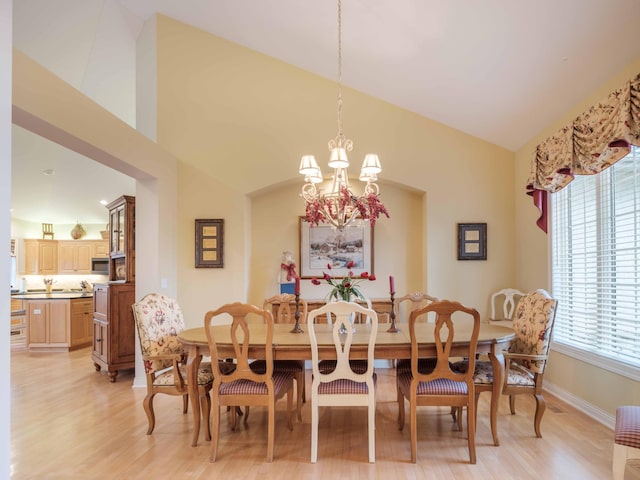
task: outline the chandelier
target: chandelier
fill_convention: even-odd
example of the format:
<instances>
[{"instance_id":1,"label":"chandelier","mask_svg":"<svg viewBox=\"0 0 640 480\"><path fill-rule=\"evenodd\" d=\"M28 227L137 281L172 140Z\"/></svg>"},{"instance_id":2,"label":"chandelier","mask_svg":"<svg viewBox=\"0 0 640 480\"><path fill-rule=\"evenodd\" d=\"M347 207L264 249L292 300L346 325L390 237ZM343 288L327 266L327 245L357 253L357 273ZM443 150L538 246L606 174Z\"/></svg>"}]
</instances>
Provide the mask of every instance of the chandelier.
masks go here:
<instances>
[{"instance_id":1,"label":"chandelier","mask_svg":"<svg viewBox=\"0 0 640 480\"><path fill-rule=\"evenodd\" d=\"M373 227L380 214L390 216L379 198L379 188L376 183L378 174L382 170L378 155L369 153L365 156L360 173L359 180L366 183L362 195L356 195L350 188L348 174L349 161L347 154L353 150L353 141L345 137L342 128L342 108L343 104L341 86L342 81L341 0L338 0L338 95L337 106L338 132L336 137L327 143L330 154L328 166L334 170L330 190L325 194L315 185L323 182L323 175L313 155L303 155L298 170L306 178L301 194L305 202L305 212L307 221L314 225L326 223L340 230L352 223L358 217L369 221Z\"/></svg>"}]
</instances>

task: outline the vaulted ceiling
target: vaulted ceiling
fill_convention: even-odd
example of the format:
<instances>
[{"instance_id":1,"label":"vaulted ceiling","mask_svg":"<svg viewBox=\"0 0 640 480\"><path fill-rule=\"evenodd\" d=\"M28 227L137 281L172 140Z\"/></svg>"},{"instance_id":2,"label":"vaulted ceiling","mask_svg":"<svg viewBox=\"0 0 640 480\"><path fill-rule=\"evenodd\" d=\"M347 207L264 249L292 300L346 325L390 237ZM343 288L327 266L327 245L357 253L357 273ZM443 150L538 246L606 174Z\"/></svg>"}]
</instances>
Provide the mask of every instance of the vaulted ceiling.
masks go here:
<instances>
[{"instance_id":1,"label":"vaulted ceiling","mask_svg":"<svg viewBox=\"0 0 640 480\"><path fill-rule=\"evenodd\" d=\"M343 79L344 84L505 148L515 151L584 97L640 55L640 3L636 0L539 0L534 2L493 0L404 0L395 2L378 0L343 0ZM337 3L324 0L56 0L14 0L14 45L130 124L135 124L135 41L144 21L157 12L163 14L330 79L337 80ZM121 193L132 193L133 181L115 172L93 171L100 166L53 148L48 155L42 141L30 139L28 131L14 133L14 163L12 179L14 215L26 219L67 223L94 218L102 208L97 204L104 181L92 186L92 178L110 175L108 183ZM41 174L57 158L79 175L70 177L43 201L50 177ZM93 214L81 207L95 204ZM116 198L112 191L104 191L104 196ZM30 165L16 168L16 161ZM53 209L64 198L66 203Z\"/></svg>"}]
</instances>

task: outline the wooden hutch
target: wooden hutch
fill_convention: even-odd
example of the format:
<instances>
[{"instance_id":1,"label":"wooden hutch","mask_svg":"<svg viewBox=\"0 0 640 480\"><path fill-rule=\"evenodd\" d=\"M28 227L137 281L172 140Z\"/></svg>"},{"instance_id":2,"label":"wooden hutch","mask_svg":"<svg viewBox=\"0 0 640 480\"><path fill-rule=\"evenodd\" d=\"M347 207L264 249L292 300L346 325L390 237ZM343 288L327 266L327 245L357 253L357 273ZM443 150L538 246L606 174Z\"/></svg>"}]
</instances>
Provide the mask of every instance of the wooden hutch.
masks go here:
<instances>
[{"instance_id":1,"label":"wooden hutch","mask_svg":"<svg viewBox=\"0 0 640 480\"><path fill-rule=\"evenodd\" d=\"M115 382L118 371L135 368L135 345L136 329L131 305L135 302L135 196L122 196L107 205L109 212L109 283L94 285L93 307L93 347L92 358L97 372L105 369L111 382Z\"/></svg>"}]
</instances>

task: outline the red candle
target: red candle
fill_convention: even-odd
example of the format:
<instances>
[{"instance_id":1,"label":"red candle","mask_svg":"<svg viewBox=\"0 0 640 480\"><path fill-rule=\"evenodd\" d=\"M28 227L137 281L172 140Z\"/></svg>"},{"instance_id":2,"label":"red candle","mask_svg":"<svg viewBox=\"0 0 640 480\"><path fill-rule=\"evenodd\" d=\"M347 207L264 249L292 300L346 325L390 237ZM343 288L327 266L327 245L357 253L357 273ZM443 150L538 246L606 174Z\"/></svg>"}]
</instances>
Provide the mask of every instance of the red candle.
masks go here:
<instances>
[{"instance_id":1,"label":"red candle","mask_svg":"<svg viewBox=\"0 0 640 480\"><path fill-rule=\"evenodd\" d=\"M395 294L395 292L394 277L392 276L389 277L390 287L390 293Z\"/></svg>"},{"instance_id":2,"label":"red candle","mask_svg":"<svg viewBox=\"0 0 640 480\"><path fill-rule=\"evenodd\" d=\"M295 295L300 295L300 280L299 276L296 276L295 279L295 291L294 289Z\"/></svg>"}]
</instances>

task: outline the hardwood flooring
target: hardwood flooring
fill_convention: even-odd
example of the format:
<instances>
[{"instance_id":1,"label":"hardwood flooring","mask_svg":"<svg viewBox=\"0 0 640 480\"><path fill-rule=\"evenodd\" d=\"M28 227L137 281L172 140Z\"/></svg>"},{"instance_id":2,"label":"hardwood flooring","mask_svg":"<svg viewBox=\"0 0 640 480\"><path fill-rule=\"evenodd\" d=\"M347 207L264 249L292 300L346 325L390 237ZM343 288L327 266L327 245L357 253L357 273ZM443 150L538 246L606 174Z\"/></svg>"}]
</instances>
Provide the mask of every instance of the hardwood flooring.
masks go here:
<instances>
[{"instance_id":1,"label":"hardwood flooring","mask_svg":"<svg viewBox=\"0 0 640 480\"><path fill-rule=\"evenodd\" d=\"M308 401L303 408L303 423L295 423L292 433L286 428L285 401L277 402L275 462L266 464L266 410L257 407L252 409L247 429L242 423L235 433L229 429L228 414L223 412L217 463L209 463L210 443L201 438L197 447L191 447L191 415L182 415L182 401L178 398L159 395L155 398L156 426L153 435L146 435L147 420L141 404L147 390L131 387L134 373L120 372L115 383L110 383L105 374L95 372L88 348L68 353L46 353L12 352L11 431L12 479L147 479L152 478L195 479L213 478L273 480L352 478L415 479L563 479L598 480L611 478L613 432L549 394L542 429L543 439L535 438L533 427L534 399L518 398L516 415L510 415L507 398L501 399L499 422L500 447L493 446L488 420L489 394L483 394L480 399L477 433L477 465L468 464L466 433L457 431L447 408L423 408L419 410L418 464L410 463L409 426L400 432L396 424L397 407L393 370L379 370L377 394L376 464L368 464L367 457L366 409L330 408L321 409L318 464L310 464L310 411ZM639 478L628 472L627 479Z\"/></svg>"}]
</instances>

